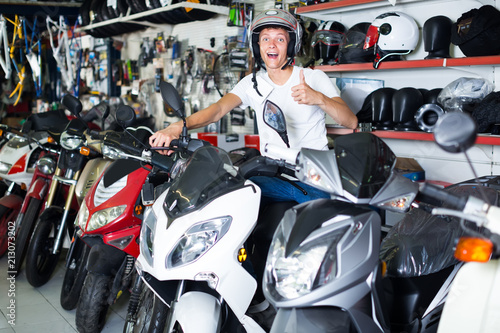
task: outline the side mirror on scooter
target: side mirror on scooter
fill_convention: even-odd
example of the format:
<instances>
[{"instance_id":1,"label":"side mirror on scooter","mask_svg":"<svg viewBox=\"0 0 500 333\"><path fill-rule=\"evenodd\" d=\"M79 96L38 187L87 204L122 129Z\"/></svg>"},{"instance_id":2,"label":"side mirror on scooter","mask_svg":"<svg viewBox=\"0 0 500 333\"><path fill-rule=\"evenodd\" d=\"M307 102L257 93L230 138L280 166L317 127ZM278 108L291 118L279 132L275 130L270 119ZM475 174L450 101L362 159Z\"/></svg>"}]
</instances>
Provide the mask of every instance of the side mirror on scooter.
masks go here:
<instances>
[{"instance_id":1,"label":"side mirror on scooter","mask_svg":"<svg viewBox=\"0 0 500 333\"><path fill-rule=\"evenodd\" d=\"M116 111L116 120L119 125L124 129L131 126L135 121L136 119L136 114L135 112L130 106L126 105L120 105Z\"/></svg>"},{"instance_id":2,"label":"side mirror on scooter","mask_svg":"<svg viewBox=\"0 0 500 333\"><path fill-rule=\"evenodd\" d=\"M477 125L470 115L466 113L457 111L455 112L449 112L439 117L433 132L435 141L439 146L439 147L448 152L457 153L464 152L474 145L477 135Z\"/></svg>"},{"instance_id":3,"label":"side mirror on scooter","mask_svg":"<svg viewBox=\"0 0 500 333\"><path fill-rule=\"evenodd\" d=\"M290 148L289 141L286 128L286 121L283 113L281 109L275 104L270 101L266 101L264 108L264 122L278 133L288 148Z\"/></svg>"},{"instance_id":4,"label":"side mirror on scooter","mask_svg":"<svg viewBox=\"0 0 500 333\"><path fill-rule=\"evenodd\" d=\"M78 118L83 121L80 115L82 111L83 107L81 101L77 98L69 94L66 94L62 99L62 104L74 115Z\"/></svg>"},{"instance_id":5,"label":"side mirror on scooter","mask_svg":"<svg viewBox=\"0 0 500 333\"><path fill-rule=\"evenodd\" d=\"M185 119L184 104L181 97L178 92L173 85L165 81L160 81L160 90L163 101L171 107L178 116L184 120Z\"/></svg>"}]
</instances>

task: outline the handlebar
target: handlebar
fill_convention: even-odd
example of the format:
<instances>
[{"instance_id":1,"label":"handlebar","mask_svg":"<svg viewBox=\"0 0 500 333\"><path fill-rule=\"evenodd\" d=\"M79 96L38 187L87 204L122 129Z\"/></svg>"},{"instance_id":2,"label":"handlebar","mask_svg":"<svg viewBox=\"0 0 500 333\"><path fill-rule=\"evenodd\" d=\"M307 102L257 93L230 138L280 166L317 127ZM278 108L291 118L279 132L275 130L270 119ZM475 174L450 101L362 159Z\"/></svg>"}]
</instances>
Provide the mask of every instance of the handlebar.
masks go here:
<instances>
[{"instance_id":1,"label":"handlebar","mask_svg":"<svg viewBox=\"0 0 500 333\"><path fill-rule=\"evenodd\" d=\"M449 192L445 191L439 187L426 183L424 183L420 189L420 193L425 196L441 201L447 204L453 208L459 210L463 210L467 203L467 197L458 196Z\"/></svg>"}]
</instances>

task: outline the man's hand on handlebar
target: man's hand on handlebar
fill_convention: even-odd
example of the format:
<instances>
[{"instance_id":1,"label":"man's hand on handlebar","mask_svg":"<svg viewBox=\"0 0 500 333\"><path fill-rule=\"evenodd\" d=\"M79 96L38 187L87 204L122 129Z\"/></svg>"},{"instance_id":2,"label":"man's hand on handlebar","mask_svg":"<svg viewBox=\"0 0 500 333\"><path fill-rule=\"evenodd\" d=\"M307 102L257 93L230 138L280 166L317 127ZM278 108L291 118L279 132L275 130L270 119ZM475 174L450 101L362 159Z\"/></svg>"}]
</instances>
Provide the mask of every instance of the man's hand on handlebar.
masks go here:
<instances>
[{"instance_id":1,"label":"man's hand on handlebar","mask_svg":"<svg viewBox=\"0 0 500 333\"><path fill-rule=\"evenodd\" d=\"M162 130L160 130L155 133L149 138L149 142L152 148L157 147L169 147L172 141L178 139L182 130L182 123L179 128L177 123L175 123ZM158 153L165 155L170 155L175 151L171 150L164 150L158 149Z\"/></svg>"}]
</instances>

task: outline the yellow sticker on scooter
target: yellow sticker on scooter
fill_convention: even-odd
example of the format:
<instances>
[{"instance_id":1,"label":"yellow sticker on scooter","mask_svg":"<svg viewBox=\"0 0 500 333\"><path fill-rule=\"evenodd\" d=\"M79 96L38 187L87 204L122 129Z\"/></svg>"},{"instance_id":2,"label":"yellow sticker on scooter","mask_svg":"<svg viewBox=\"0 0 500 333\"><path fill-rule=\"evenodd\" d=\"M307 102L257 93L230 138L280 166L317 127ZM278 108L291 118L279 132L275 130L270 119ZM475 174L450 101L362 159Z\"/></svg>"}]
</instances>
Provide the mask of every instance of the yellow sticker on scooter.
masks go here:
<instances>
[{"instance_id":1,"label":"yellow sticker on scooter","mask_svg":"<svg viewBox=\"0 0 500 333\"><path fill-rule=\"evenodd\" d=\"M241 248L238 253L238 260L239 262L243 262L246 261L247 257L247 253L245 248Z\"/></svg>"}]
</instances>

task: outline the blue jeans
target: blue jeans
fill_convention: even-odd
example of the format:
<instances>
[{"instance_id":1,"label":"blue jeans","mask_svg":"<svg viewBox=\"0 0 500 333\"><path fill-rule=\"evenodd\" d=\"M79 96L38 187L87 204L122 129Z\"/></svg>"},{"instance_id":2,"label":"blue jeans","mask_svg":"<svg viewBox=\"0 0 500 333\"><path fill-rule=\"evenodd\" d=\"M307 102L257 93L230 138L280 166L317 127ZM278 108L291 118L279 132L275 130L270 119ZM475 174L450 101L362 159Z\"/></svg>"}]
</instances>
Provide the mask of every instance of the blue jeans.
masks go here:
<instances>
[{"instance_id":1,"label":"blue jeans","mask_svg":"<svg viewBox=\"0 0 500 333\"><path fill-rule=\"evenodd\" d=\"M259 176L254 176L249 179L261 188L263 203L275 201L296 201L297 203L301 203L320 198L330 198L330 194L299 181L293 182L305 190L307 194L304 194L301 190L294 186L290 182L275 177Z\"/></svg>"}]
</instances>

